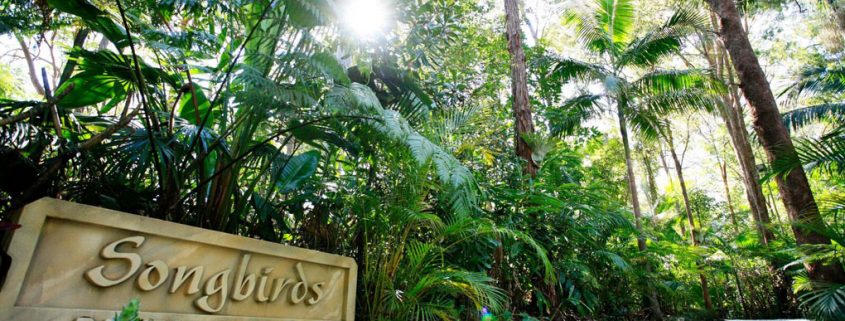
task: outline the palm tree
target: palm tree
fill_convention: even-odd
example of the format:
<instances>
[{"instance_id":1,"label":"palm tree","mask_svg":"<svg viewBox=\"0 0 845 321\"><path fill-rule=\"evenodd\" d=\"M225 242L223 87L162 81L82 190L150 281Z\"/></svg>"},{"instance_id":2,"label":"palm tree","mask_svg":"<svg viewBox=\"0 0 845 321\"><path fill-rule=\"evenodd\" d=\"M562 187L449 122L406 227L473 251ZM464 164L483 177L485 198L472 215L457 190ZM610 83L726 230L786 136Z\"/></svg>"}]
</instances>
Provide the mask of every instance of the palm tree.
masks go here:
<instances>
[{"instance_id":1,"label":"palm tree","mask_svg":"<svg viewBox=\"0 0 845 321\"><path fill-rule=\"evenodd\" d=\"M687 10L677 10L665 23L639 37L633 36L634 9L631 1L625 0L596 1L587 14L570 13L567 20L577 28L580 42L602 63L597 64L565 58L558 60L550 73L548 81L555 87L573 81L583 81L601 84L602 92L581 95L563 102L562 109L567 110L565 119L551 117L553 131L564 132L567 126L577 125L578 119L590 117L606 110L616 114L625 155L628 185L637 229L642 232L642 216L630 148L629 125L637 134L654 138L660 134L661 116L669 112L690 110L711 105L709 90L709 77L706 72L699 70L656 70L655 65L668 55L677 53L681 46L683 37L703 23L704 17ZM659 317L662 313L653 289L648 291L652 312ZM638 246L641 251L646 251L645 239L641 234L638 238ZM647 71L643 76L636 78L630 76L641 70ZM555 122L565 124L556 126Z\"/></svg>"}]
</instances>

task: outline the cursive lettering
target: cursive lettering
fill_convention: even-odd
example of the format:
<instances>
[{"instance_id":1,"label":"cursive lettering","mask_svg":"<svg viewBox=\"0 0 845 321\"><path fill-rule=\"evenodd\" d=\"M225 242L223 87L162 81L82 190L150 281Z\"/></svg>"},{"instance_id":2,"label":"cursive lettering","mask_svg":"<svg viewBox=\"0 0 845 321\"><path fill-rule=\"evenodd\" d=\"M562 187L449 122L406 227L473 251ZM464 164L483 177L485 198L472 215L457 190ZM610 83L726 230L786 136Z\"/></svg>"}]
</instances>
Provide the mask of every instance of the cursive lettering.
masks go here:
<instances>
[{"instance_id":1,"label":"cursive lettering","mask_svg":"<svg viewBox=\"0 0 845 321\"><path fill-rule=\"evenodd\" d=\"M118 240L107 245L101 250L100 254L103 259L122 259L128 261L130 265L129 270L124 276L116 279L109 279L104 274L105 265L101 265L94 268L85 273L86 279L97 286L104 287L110 287L121 283L129 279L140 268L142 260L140 255L133 253L121 253L116 250L119 245L123 243L133 243L135 248L139 247L144 243L145 238L141 236L133 236Z\"/></svg>"},{"instance_id":2,"label":"cursive lettering","mask_svg":"<svg viewBox=\"0 0 845 321\"><path fill-rule=\"evenodd\" d=\"M83 273L85 279L95 286L106 288L122 284L134 276L136 280L135 284L140 291L151 292L163 287L168 295L180 292L184 295L200 295L194 301L194 306L198 309L211 314L221 312L229 302L241 302L250 298L261 304L288 302L294 305L304 304L308 306L317 304L334 292L341 272L335 272L328 282L309 282L306 270L301 262L295 263L293 267L294 277L274 277L272 272L280 270L273 267L250 268L252 254L242 254L235 266L236 270L230 268L215 272L204 281L206 266L179 266L172 268L165 261L158 259L145 263L142 254L129 251L133 248L140 251L145 240L144 236L130 236L107 244L100 252L100 257L106 262ZM117 277L105 271L115 269L114 265L128 265L126 272ZM125 242L132 247L122 246ZM169 286L163 286L169 281Z\"/></svg>"}]
</instances>

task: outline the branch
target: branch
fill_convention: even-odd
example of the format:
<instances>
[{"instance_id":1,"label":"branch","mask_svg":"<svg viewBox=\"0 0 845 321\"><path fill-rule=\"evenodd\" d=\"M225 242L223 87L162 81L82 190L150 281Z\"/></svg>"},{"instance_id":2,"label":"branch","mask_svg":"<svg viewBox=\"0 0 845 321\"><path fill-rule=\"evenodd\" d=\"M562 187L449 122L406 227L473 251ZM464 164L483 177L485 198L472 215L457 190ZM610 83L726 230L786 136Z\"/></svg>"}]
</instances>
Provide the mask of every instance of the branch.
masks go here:
<instances>
[{"instance_id":1,"label":"branch","mask_svg":"<svg viewBox=\"0 0 845 321\"><path fill-rule=\"evenodd\" d=\"M17 115L1 119L0 120L0 126L4 126L18 122L29 118L40 113L46 108L49 108L54 105L65 96L74 88L74 84L69 84L59 95L50 100L46 102L37 104L32 108L28 110Z\"/></svg>"},{"instance_id":2,"label":"branch","mask_svg":"<svg viewBox=\"0 0 845 321\"><path fill-rule=\"evenodd\" d=\"M134 117L140 112L141 108L135 108L132 112L125 115L121 117L119 121L102 132L85 141L81 142L78 147L78 150L81 151L88 150L96 146L119 130L127 126Z\"/></svg>"},{"instance_id":3,"label":"branch","mask_svg":"<svg viewBox=\"0 0 845 321\"><path fill-rule=\"evenodd\" d=\"M15 36L21 48L26 62L30 80L36 91L40 95L44 95L44 89L39 82L36 72L34 64L33 58L29 50L28 46L24 40L20 35L16 34Z\"/></svg>"}]
</instances>

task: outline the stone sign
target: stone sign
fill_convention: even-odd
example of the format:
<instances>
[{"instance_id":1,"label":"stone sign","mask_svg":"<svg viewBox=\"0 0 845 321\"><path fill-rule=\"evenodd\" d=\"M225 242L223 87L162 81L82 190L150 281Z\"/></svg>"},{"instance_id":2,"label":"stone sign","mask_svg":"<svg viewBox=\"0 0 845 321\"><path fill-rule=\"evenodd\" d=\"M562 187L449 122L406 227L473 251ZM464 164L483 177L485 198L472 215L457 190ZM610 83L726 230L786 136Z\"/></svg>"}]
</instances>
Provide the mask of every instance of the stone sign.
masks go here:
<instances>
[{"instance_id":1,"label":"stone sign","mask_svg":"<svg viewBox=\"0 0 845 321\"><path fill-rule=\"evenodd\" d=\"M0 293L0 321L71 321L108 320L132 298L140 299L142 319L160 321L279 321L322 320L353 321L357 266L351 258L282 245L100 208L45 198L28 205L18 214L20 227L3 244L13 261Z\"/></svg>"}]
</instances>

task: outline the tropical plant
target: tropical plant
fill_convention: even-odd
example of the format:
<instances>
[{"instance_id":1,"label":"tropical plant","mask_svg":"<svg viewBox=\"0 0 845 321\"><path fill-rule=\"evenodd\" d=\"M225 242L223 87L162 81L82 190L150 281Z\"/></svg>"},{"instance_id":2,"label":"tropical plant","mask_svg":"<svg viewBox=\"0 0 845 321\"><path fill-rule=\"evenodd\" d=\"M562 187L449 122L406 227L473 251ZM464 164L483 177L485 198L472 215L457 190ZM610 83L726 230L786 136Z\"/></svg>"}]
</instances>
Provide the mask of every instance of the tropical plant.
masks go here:
<instances>
[{"instance_id":1,"label":"tropical plant","mask_svg":"<svg viewBox=\"0 0 845 321\"><path fill-rule=\"evenodd\" d=\"M825 172L841 174L845 169L845 121L845 104L841 103L842 95L845 90L845 71L841 63L821 60L802 68L799 74L797 81L782 92L781 96L786 96L788 103L796 103L799 98L806 98L815 103L808 106L799 107L782 114L784 125L793 131L812 124L825 123L831 125L819 138L811 137L796 139L796 157L786 158L772 165L772 175L783 175L802 165L806 171L820 170Z\"/></svg>"},{"instance_id":2,"label":"tropical plant","mask_svg":"<svg viewBox=\"0 0 845 321\"><path fill-rule=\"evenodd\" d=\"M3 173L5 208L14 208L42 195L60 195L68 199L252 237L365 257L384 254L335 243L330 247L323 233L342 217L353 231L364 231L383 238L402 225L374 231L365 229L366 216L336 216L322 198L333 189L320 183L343 182L374 169L370 162L384 145L406 150L405 165L424 176L431 174L443 184L425 183L423 191L443 191L437 204L454 215L456 222L443 232L463 242L473 234L520 235L470 218L477 209L477 188L472 173L448 153L413 128L432 103L409 73L382 62L362 74L363 68L345 68L323 41L334 38L333 13L328 2L260 1L236 7L224 2L148 4L131 7L118 1L115 7L98 7L84 0L50 3L60 16L75 19L84 27L76 34L87 34L87 28L103 35L108 42L97 50L87 50L83 40L68 53L68 67L55 88L47 86L44 101L3 101L2 114L3 168L14 169ZM418 282L417 292L407 292L423 308L457 298L466 298L479 306L501 307L503 298L483 273L465 271L460 265L430 261L442 249L432 248L432 253L419 253L424 264L414 273L404 274L396 282ZM454 318L452 306L430 315L423 310L402 306L390 310L372 310L379 319L401 315L400 319ZM315 212L328 210L328 217L310 213L302 204L311 203ZM397 257L405 257L405 250L393 249ZM381 279L365 277L364 285Z\"/></svg>"},{"instance_id":3,"label":"tropical plant","mask_svg":"<svg viewBox=\"0 0 845 321\"><path fill-rule=\"evenodd\" d=\"M140 316L139 318L140 302L138 299L132 299L127 305L123 307L119 313L115 315L114 320L117 321L141 321Z\"/></svg>"},{"instance_id":4,"label":"tropical plant","mask_svg":"<svg viewBox=\"0 0 845 321\"><path fill-rule=\"evenodd\" d=\"M796 139L796 156L772 163L769 177L786 174L797 168L802 168L809 173L818 172L841 176L845 167L845 104L830 101L839 101L845 88L841 77L845 76L841 64L820 60L802 68L797 81L783 92L789 103L796 103L801 98L820 103L794 109L782 114L784 125L794 133L802 128L813 124L824 123L832 124L832 128L826 130L819 138L811 137L801 137ZM844 285L831 280L812 280L805 272L796 277L793 287L796 293L800 294L801 305L821 320L841 320L845 314ZM814 230L832 239L830 244L808 245L798 245L793 249L798 260L792 263L810 263L822 262L826 264L842 265L845 260L841 250L845 240L841 234L841 222L835 219L830 226L815 226L808 222L800 222L793 223ZM840 197L834 196L821 207L834 217L845 204Z\"/></svg>"},{"instance_id":5,"label":"tropical plant","mask_svg":"<svg viewBox=\"0 0 845 321\"><path fill-rule=\"evenodd\" d=\"M755 23L714 33L726 17L677 1L600 0L587 3L555 0L508 1L505 13L499 1L466 0L166 0L0 0L0 35L13 45L0 51L0 233L11 233L13 210L38 197L55 197L253 238L352 257L358 265L356 320L610 320L810 317L835 320L842 311L842 286L835 281L805 278L800 271L842 263L844 137L842 52L823 52L836 46L807 46L830 28L827 10L804 2L741 1L742 13ZM782 204L772 182L759 182L753 142L742 118L745 105L757 100L742 93L770 86L739 73L757 62L733 61L725 36L747 36L773 84L779 85L794 61L808 61L781 96L784 104L798 107L782 115L795 140L797 153L768 165L769 177L805 168L825 227L782 219L783 209L795 217L793 202ZM513 115L511 54L525 56L525 74L518 76L520 117ZM522 154L513 152L514 129L531 122L535 129L519 134ZM806 245L798 232L809 231L832 241ZM137 319L138 304L132 301L116 319ZM380 17L381 29L362 36L357 29ZM699 111L719 110L729 130L724 128ZM736 161L724 152L729 140L738 148ZM0 272L9 268L9 256L0 251ZM745 183L749 204L740 201L739 181ZM711 4L734 4L734 0L712 0ZM802 301L800 311L788 303Z\"/></svg>"},{"instance_id":6,"label":"tropical plant","mask_svg":"<svg viewBox=\"0 0 845 321\"><path fill-rule=\"evenodd\" d=\"M633 36L634 7L631 1L614 1L593 2L584 12L573 12L568 15L568 22L576 28L580 42L600 63L594 63L559 57L548 74L548 82L554 89L571 82L582 82L600 84L600 92L592 92L573 97L562 97L560 111L552 110L549 116L554 133L565 133L585 119L610 110L617 117L628 171L627 179L637 230L642 231L642 215L639 202L637 184L634 176L628 127L641 136L655 138L661 133L662 116L669 113L707 108L713 103L709 92L714 88L705 70L663 70L654 68L660 60L679 51L685 36L703 24L704 16L688 10L679 9L663 24L639 37ZM659 316L660 309L655 296L651 295L652 311ZM637 239L640 250L646 250L646 240L642 236ZM641 70L647 71L641 76L635 79L630 76ZM559 91L553 89L552 94L559 97Z\"/></svg>"}]
</instances>

